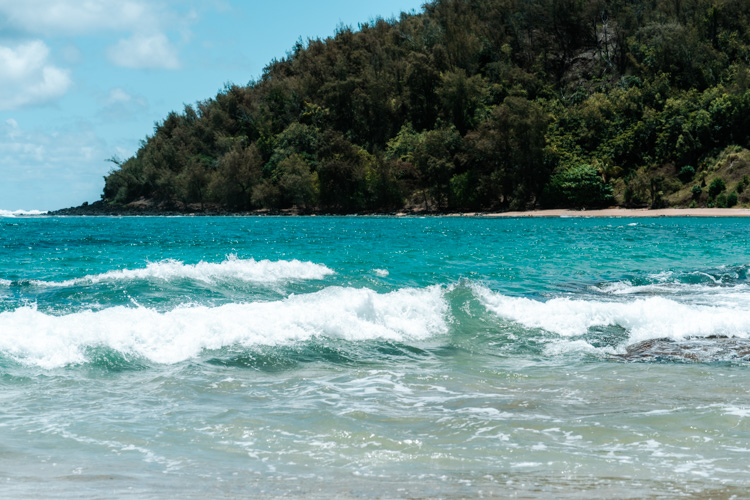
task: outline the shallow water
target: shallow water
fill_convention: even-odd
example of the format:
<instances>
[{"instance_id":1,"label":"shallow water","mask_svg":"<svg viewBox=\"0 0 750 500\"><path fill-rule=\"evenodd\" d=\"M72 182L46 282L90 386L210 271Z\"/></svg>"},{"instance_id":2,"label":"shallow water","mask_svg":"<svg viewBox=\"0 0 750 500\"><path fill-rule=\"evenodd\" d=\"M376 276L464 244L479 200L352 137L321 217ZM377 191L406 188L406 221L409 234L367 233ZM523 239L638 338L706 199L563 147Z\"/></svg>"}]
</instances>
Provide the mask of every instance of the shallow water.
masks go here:
<instances>
[{"instance_id":1,"label":"shallow water","mask_svg":"<svg viewBox=\"0 0 750 500\"><path fill-rule=\"evenodd\" d=\"M749 222L743 219L630 219L252 218L95 218L7 217L0 219L0 490L7 497L240 497L247 496L364 497L464 497L585 498L742 497L750 485L750 404L747 350L731 348L750 339ZM654 339L670 347L635 357L628 349Z\"/></svg>"}]
</instances>

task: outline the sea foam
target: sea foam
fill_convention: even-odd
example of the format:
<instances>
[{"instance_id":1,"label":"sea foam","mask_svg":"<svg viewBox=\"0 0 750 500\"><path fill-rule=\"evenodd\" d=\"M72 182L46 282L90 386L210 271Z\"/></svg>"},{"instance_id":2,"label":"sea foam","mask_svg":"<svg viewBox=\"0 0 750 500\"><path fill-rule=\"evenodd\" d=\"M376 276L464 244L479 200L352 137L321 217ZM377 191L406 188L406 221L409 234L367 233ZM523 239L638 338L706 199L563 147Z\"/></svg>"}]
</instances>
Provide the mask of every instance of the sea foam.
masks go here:
<instances>
[{"instance_id":1,"label":"sea foam","mask_svg":"<svg viewBox=\"0 0 750 500\"><path fill-rule=\"evenodd\" d=\"M717 295L724 294L727 289L731 288L731 293L739 291L750 291L750 287L744 284L734 285L730 287L701 284L677 283L654 283L637 285L627 282L619 282L615 283L610 283L591 288L598 292L604 294L616 296L635 295L673 295L687 297L698 295Z\"/></svg>"},{"instance_id":2,"label":"sea foam","mask_svg":"<svg viewBox=\"0 0 750 500\"><path fill-rule=\"evenodd\" d=\"M22 216L35 216L44 215L48 213L46 211L32 210L17 210L13 211L5 210L0 210L0 218L10 218Z\"/></svg>"},{"instance_id":3,"label":"sea foam","mask_svg":"<svg viewBox=\"0 0 750 500\"><path fill-rule=\"evenodd\" d=\"M240 259L235 255L228 255L225 261L219 263L201 262L194 264L186 264L180 261L171 259L150 263L144 268L115 270L93 275L61 281L31 281L38 286L62 287L82 285L113 281L156 280L167 281L178 279L187 279L207 283L225 280L235 280L256 283L273 283L308 280L319 280L336 273L324 265L296 260L280 261Z\"/></svg>"},{"instance_id":4,"label":"sea foam","mask_svg":"<svg viewBox=\"0 0 750 500\"><path fill-rule=\"evenodd\" d=\"M539 329L565 337L584 336L591 328L613 326L621 327L628 333L630 343L655 338L667 338L679 340L691 337L704 337L715 335L743 338L750 338L750 295L738 294L733 302L722 301L715 305L700 305L678 302L669 298L659 297L637 298L625 297L617 301L588 300L564 298L555 298L545 301L503 295L478 285L474 293L487 309L502 318L519 324L530 329Z\"/></svg>"},{"instance_id":5,"label":"sea foam","mask_svg":"<svg viewBox=\"0 0 750 500\"><path fill-rule=\"evenodd\" d=\"M322 337L359 341L379 339L397 341L419 340L447 332L447 304L442 287L435 286L424 289L405 289L383 294L367 289L331 287L312 294L294 295L279 301L241 304L236 303L215 307L198 306L192 307L183 306L167 312L160 312L144 307L131 308L119 306L97 311L82 311L60 316L50 315L28 306L0 313L0 353L25 364L49 369L87 362L86 350L90 348L106 348L154 362L167 364L180 362L199 356L202 351L236 346L243 347L282 345Z\"/></svg>"},{"instance_id":6,"label":"sea foam","mask_svg":"<svg viewBox=\"0 0 750 500\"><path fill-rule=\"evenodd\" d=\"M705 270L699 270L687 272L678 272L668 271L652 274L638 280L626 280L598 285L592 288L595 292L611 295L670 295L693 296L707 294L713 296L719 294L743 292L747 292L750 288L747 283L748 266L744 265Z\"/></svg>"}]
</instances>

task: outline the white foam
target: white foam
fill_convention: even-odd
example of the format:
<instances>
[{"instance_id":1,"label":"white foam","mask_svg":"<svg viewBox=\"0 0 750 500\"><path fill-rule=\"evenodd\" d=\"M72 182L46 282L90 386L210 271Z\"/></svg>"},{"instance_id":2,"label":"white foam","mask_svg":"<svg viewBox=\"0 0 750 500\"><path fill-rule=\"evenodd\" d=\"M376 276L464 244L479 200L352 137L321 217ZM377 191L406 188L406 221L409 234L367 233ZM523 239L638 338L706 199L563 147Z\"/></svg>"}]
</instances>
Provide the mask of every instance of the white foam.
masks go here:
<instances>
[{"instance_id":1,"label":"white foam","mask_svg":"<svg viewBox=\"0 0 750 500\"><path fill-rule=\"evenodd\" d=\"M724 415L736 416L742 419L746 418L750 418L750 408L746 407L728 406L730 407L724 407Z\"/></svg>"},{"instance_id":2,"label":"white foam","mask_svg":"<svg viewBox=\"0 0 750 500\"><path fill-rule=\"evenodd\" d=\"M46 314L33 307L24 307L11 311L0 313L0 352L25 364L51 368L86 362L85 348L102 347L113 349L127 355L140 356L156 363L174 363L197 357L203 350L234 346L281 345L323 336L354 341L377 339L404 341L422 339L447 332L447 305L442 287L434 286L426 289L406 289L384 294L365 289L333 287L311 294L292 296L284 300L264 303L230 304L212 308L203 306L182 307L163 313L145 307L131 308L120 306L98 311L86 311L57 316Z\"/></svg>"},{"instance_id":3,"label":"white foam","mask_svg":"<svg viewBox=\"0 0 750 500\"><path fill-rule=\"evenodd\" d=\"M601 285L596 287L592 287L595 291L603 294L616 296L637 295L673 295L685 298L693 298L725 296L730 296L742 292L746 293L750 291L750 287L745 284L739 284L731 286L714 286L703 284L675 283L656 283L641 285L636 285L626 282L617 282Z\"/></svg>"},{"instance_id":4,"label":"white foam","mask_svg":"<svg viewBox=\"0 0 750 500\"><path fill-rule=\"evenodd\" d=\"M168 281L176 279L189 279L207 283L229 279L257 283L274 283L303 280L319 280L336 273L324 265L296 260L286 261L278 261L246 259L240 259L233 255L228 255L225 261L218 263L200 262L196 264L185 264L181 261L170 259L148 264L145 268L116 270L58 282L34 281L32 283L39 286L72 286L110 281L154 280Z\"/></svg>"},{"instance_id":5,"label":"white foam","mask_svg":"<svg viewBox=\"0 0 750 500\"><path fill-rule=\"evenodd\" d=\"M373 272L376 276L381 277L388 277L390 273L389 272L388 270L384 269L373 269Z\"/></svg>"},{"instance_id":6,"label":"white foam","mask_svg":"<svg viewBox=\"0 0 750 500\"><path fill-rule=\"evenodd\" d=\"M590 354L616 354L617 350L613 347L595 347L583 340L574 340L564 339L559 341L551 343L544 347L544 352L550 356L561 356L570 353L574 353L579 354L583 353Z\"/></svg>"},{"instance_id":7,"label":"white foam","mask_svg":"<svg viewBox=\"0 0 750 500\"><path fill-rule=\"evenodd\" d=\"M745 292L750 289L746 283L726 283L725 279L737 280L741 277L738 271L725 267L717 269L714 274L702 271L695 271L688 273L679 274L672 271L668 271L652 274L647 277L649 283L638 285L626 280L618 282L604 284L591 288L597 292L614 295L675 294L683 295L710 294L722 294L728 291L732 293L740 291ZM689 276L698 277L698 283L690 283L683 280Z\"/></svg>"},{"instance_id":8,"label":"white foam","mask_svg":"<svg viewBox=\"0 0 750 500\"><path fill-rule=\"evenodd\" d=\"M7 287L12 285L12 281L4 279L0 279L0 286Z\"/></svg>"},{"instance_id":9,"label":"white foam","mask_svg":"<svg viewBox=\"0 0 750 500\"><path fill-rule=\"evenodd\" d=\"M744 338L750 337L750 298L746 295L742 301L714 306L687 304L661 297L637 298L628 297L620 301L574 300L567 298L555 298L545 302L523 298L506 296L478 286L474 288L477 296L487 309L505 319L516 322L527 328L540 329L565 337L584 335L592 327L618 326L628 331L631 343L654 338L669 338L678 340L690 337L703 337L713 335L723 335Z\"/></svg>"},{"instance_id":10,"label":"white foam","mask_svg":"<svg viewBox=\"0 0 750 500\"><path fill-rule=\"evenodd\" d=\"M13 211L5 210L0 210L0 218L12 218L22 216L35 216L44 215L48 213L47 211L31 210L17 210Z\"/></svg>"}]
</instances>

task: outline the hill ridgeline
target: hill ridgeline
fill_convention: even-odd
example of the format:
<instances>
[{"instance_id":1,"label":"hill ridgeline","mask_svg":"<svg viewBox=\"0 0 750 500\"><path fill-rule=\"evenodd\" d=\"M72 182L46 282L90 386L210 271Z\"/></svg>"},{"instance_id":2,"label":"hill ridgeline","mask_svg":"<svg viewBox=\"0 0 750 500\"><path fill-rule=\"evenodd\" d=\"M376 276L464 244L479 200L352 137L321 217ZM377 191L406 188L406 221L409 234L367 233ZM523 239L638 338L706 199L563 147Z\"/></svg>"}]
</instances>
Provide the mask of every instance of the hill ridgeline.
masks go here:
<instances>
[{"instance_id":1,"label":"hill ridgeline","mask_svg":"<svg viewBox=\"0 0 750 500\"><path fill-rule=\"evenodd\" d=\"M150 212L288 210L304 213L372 213L404 210L433 211L520 210L543 207L647 206L652 207L730 207L750 204L750 1L733 0L436 0L396 19L375 19L354 29L342 27L331 38L297 42L284 59L270 62L257 82L227 86L214 97L167 115L133 157L120 161L106 177L100 211Z\"/></svg>"}]
</instances>

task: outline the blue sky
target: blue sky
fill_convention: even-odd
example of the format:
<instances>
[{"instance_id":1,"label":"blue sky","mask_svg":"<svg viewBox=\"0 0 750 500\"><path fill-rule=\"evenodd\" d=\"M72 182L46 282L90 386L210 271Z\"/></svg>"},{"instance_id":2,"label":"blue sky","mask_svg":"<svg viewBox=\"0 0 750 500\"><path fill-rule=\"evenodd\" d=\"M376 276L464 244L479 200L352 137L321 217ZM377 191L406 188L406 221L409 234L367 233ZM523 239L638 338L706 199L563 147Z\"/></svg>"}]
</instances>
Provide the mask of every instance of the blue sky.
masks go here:
<instances>
[{"instance_id":1,"label":"blue sky","mask_svg":"<svg viewBox=\"0 0 750 500\"><path fill-rule=\"evenodd\" d=\"M103 176L114 166L107 161L108 157L128 158L136 151L140 141L153 132L153 125L170 111L214 96L227 83L245 84L259 75L270 60L283 57L298 39L326 38L342 24L354 27L375 17L391 18L403 11L420 10L424 0L381 0L377 2L334 0L305 1L299 0L251 1L229 0L0 0L0 210L49 210L99 200L103 186Z\"/></svg>"}]
</instances>

